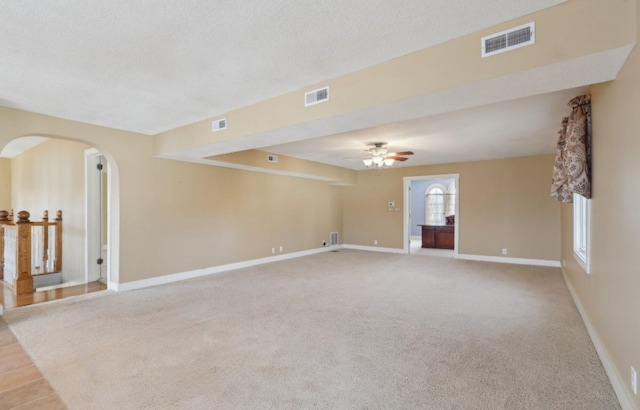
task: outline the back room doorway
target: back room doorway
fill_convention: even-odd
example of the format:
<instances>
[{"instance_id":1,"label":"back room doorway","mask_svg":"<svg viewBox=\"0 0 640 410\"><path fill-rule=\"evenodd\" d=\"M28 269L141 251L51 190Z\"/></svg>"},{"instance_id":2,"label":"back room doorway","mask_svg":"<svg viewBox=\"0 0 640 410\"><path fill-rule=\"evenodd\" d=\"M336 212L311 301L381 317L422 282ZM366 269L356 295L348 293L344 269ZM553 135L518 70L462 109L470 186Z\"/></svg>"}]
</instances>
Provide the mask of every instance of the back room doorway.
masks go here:
<instances>
[{"instance_id":1,"label":"back room doorway","mask_svg":"<svg viewBox=\"0 0 640 410\"><path fill-rule=\"evenodd\" d=\"M404 178L404 195L405 199L404 216L404 252L408 254L429 254L455 257L458 253L459 225L458 217L459 211L459 174L443 174L441 175L429 175ZM422 247L423 225L428 225L425 232L428 239L425 243L426 248Z\"/></svg>"}]
</instances>

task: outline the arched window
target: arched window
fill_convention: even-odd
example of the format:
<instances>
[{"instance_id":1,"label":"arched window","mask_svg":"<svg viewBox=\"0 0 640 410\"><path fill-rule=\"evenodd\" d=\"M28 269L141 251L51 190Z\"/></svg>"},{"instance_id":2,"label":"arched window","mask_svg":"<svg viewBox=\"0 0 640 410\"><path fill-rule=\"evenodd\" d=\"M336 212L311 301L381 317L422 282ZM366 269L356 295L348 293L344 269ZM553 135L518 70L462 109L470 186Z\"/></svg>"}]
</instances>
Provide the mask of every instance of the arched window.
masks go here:
<instances>
[{"instance_id":1,"label":"arched window","mask_svg":"<svg viewBox=\"0 0 640 410\"><path fill-rule=\"evenodd\" d=\"M456 190L455 183L451 183L451 184L447 190L446 197L446 209L445 214L446 216L455 215L456 211Z\"/></svg>"},{"instance_id":2,"label":"arched window","mask_svg":"<svg viewBox=\"0 0 640 410\"><path fill-rule=\"evenodd\" d=\"M445 225L445 192L444 187L437 185L428 188L426 192L425 211L425 224L430 225Z\"/></svg>"}]
</instances>

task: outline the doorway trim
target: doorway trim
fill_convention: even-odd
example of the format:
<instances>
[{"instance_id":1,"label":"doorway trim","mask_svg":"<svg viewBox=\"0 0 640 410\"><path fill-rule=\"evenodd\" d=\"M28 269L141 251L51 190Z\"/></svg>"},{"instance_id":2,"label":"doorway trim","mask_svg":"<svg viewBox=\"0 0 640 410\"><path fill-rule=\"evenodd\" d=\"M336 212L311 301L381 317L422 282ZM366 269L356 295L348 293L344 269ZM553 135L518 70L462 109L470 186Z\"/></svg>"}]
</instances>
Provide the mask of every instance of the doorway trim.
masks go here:
<instances>
[{"instance_id":1,"label":"doorway trim","mask_svg":"<svg viewBox=\"0 0 640 410\"><path fill-rule=\"evenodd\" d=\"M102 205L101 196L101 182L102 174L96 172L97 165L100 163L100 158L104 156L100 151L94 148L85 150L85 250L85 283L94 282L101 278L100 266L96 261L102 257L102 249L101 226L102 222L100 213L95 210L100 210ZM110 261L109 255L110 249L107 245L107 251L106 260ZM109 282L109 264L108 262L106 282ZM107 229L107 243L110 243L109 238L109 229ZM106 209L107 215L109 221L109 209ZM106 172L108 172L108 166Z\"/></svg>"},{"instance_id":2,"label":"doorway trim","mask_svg":"<svg viewBox=\"0 0 640 410\"><path fill-rule=\"evenodd\" d=\"M410 242L411 232L410 225L411 221L410 212L411 191L410 190L411 182L418 181L436 179L453 178L456 189L456 201L455 205L456 209L454 231L454 258L457 258L459 253L459 230L460 222L459 209L460 199L459 173L453 174L439 174L419 176L415 176L403 177L404 206L403 215L403 253L410 254Z\"/></svg>"}]
</instances>

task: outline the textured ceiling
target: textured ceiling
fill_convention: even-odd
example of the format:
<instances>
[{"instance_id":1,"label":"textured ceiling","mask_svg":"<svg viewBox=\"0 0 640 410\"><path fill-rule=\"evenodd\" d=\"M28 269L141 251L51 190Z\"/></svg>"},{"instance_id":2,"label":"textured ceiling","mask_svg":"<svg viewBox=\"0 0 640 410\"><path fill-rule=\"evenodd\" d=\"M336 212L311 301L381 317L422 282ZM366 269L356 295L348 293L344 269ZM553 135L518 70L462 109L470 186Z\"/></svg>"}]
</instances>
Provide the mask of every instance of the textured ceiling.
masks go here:
<instances>
[{"instance_id":1,"label":"textured ceiling","mask_svg":"<svg viewBox=\"0 0 640 410\"><path fill-rule=\"evenodd\" d=\"M378 63L560 3L565 0L370 0L222 1L200 0L183 1L77 0L0 0L0 105L151 135L216 115Z\"/></svg>"},{"instance_id":2,"label":"textured ceiling","mask_svg":"<svg viewBox=\"0 0 640 410\"><path fill-rule=\"evenodd\" d=\"M587 87L580 87L561 91L472 108L338 134L262 148L269 152L359 170L365 169L362 161L366 156L367 144L375 142L389 142L389 152L412 150L415 154L406 161L396 163L393 167L483 160L554 153L562 117L569 114L568 101L576 96L587 92Z\"/></svg>"}]
</instances>

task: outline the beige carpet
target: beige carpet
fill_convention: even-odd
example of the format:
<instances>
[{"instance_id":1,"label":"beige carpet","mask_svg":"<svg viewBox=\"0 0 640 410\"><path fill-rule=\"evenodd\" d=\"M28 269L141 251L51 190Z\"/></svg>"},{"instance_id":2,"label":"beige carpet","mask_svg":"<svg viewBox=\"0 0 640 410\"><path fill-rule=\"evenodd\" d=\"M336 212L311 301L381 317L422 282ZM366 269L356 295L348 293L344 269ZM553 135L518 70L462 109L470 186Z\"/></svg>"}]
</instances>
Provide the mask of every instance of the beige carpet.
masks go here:
<instances>
[{"instance_id":1,"label":"beige carpet","mask_svg":"<svg viewBox=\"0 0 640 410\"><path fill-rule=\"evenodd\" d=\"M620 407L558 269L461 261L446 258L396 255L341 250L149 289L120 293L106 293L8 311L5 318L35 362L70 409L221 409L253 408L412 409L615 409Z\"/></svg>"}]
</instances>

